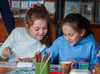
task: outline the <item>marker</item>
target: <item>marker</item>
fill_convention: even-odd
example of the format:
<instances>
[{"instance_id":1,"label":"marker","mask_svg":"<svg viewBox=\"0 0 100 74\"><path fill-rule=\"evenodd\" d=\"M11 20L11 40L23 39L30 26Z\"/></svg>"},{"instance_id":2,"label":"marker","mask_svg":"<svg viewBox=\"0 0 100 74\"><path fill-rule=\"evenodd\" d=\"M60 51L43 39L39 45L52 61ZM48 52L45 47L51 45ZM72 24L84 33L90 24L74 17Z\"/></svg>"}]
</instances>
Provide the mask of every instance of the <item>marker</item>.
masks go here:
<instances>
[{"instance_id":1,"label":"marker","mask_svg":"<svg viewBox=\"0 0 100 74\"><path fill-rule=\"evenodd\" d=\"M11 57L11 54L10 53L8 59L12 58ZM10 51L11 53L11 49L10 47Z\"/></svg>"}]
</instances>

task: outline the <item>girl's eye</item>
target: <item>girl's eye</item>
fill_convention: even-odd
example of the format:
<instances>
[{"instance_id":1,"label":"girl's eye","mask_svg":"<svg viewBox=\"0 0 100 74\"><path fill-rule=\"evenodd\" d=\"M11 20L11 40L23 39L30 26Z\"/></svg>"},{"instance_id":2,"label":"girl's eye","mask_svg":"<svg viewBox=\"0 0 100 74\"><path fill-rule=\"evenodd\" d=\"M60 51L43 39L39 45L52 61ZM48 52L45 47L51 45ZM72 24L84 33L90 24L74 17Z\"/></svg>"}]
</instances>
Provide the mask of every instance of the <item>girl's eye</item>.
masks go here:
<instances>
[{"instance_id":1,"label":"girl's eye","mask_svg":"<svg viewBox=\"0 0 100 74\"><path fill-rule=\"evenodd\" d=\"M46 30L48 28L43 28L43 30Z\"/></svg>"},{"instance_id":2,"label":"girl's eye","mask_svg":"<svg viewBox=\"0 0 100 74\"><path fill-rule=\"evenodd\" d=\"M40 29L35 29L35 31L38 31Z\"/></svg>"},{"instance_id":3,"label":"girl's eye","mask_svg":"<svg viewBox=\"0 0 100 74\"><path fill-rule=\"evenodd\" d=\"M73 36L75 34L70 34L70 36Z\"/></svg>"}]
</instances>

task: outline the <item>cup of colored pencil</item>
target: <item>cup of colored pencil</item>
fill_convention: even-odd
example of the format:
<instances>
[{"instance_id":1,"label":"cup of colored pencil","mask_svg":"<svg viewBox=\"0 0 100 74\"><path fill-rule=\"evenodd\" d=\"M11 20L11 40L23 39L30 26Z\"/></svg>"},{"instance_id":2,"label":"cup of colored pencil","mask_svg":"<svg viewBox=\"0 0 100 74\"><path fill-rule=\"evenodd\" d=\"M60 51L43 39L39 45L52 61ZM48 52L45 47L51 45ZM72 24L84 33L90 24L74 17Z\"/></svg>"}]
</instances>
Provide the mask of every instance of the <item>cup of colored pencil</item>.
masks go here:
<instances>
[{"instance_id":1,"label":"cup of colored pencil","mask_svg":"<svg viewBox=\"0 0 100 74\"><path fill-rule=\"evenodd\" d=\"M36 52L35 55L35 74L49 74L50 70L50 62L49 61L52 54L51 53L47 53L47 52L43 54L40 52Z\"/></svg>"}]
</instances>

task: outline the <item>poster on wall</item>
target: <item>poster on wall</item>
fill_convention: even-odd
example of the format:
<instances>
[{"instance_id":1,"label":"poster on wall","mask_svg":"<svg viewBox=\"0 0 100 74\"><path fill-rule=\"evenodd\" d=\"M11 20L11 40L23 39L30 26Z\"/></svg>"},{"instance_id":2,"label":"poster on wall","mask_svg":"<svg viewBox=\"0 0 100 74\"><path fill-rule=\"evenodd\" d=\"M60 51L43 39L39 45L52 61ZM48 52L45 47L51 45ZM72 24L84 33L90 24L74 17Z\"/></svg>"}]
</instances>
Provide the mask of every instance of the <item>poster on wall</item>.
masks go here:
<instances>
[{"instance_id":1,"label":"poster on wall","mask_svg":"<svg viewBox=\"0 0 100 74\"><path fill-rule=\"evenodd\" d=\"M39 3L43 4L44 2L44 0L28 0L28 7L30 7L30 5L34 4Z\"/></svg>"},{"instance_id":2,"label":"poster on wall","mask_svg":"<svg viewBox=\"0 0 100 74\"><path fill-rule=\"evenodd\" d=\"M93 2L83 2L82 5L82 15L92 22L94 21L93 18Z\"/></svg>"},{"instance_id":3,"label":"poster on wall","mask_svg":"<svg viewBox=\"0 0 100 74\"><path fill-rule=\"evenodd\" d=\"M25 18L28 7L28 0L20 0L20 19L24 19Z\"/></svg>"},{"instance_id":4,"label":"poster on wall","mask_svg":"<svg viewBox=\"0 0 100 74\"><path fill-rule=\"evenodd\" d=\"M66 1L65 4L65 16L66 16L71 13L80 13L80 9L81 3L80 1Z\"/></svg>"},{"instance_id":5,"label":"poster on wall","mask_svg":"<svg viewBox=\"0 0 100 74\"><path fill-rule=\"evenodd\" d=\"M54 1L50 2L49 1L45 1L45 3L44 4L51 17L52 18L55 14L55 2Z\"/></svg>"},{"instance_id":6,"label":"poster on wall","mask_svg":"<svg viewBox=\"0 0 100 74\"><path fill-rule=\"evenodd\" d=\"M19 13L20 5L20 0L12 0L11 3L11 10L14 16L14 18L19 18L19 15L20 11Z\"/></svg>"}]
</instances>

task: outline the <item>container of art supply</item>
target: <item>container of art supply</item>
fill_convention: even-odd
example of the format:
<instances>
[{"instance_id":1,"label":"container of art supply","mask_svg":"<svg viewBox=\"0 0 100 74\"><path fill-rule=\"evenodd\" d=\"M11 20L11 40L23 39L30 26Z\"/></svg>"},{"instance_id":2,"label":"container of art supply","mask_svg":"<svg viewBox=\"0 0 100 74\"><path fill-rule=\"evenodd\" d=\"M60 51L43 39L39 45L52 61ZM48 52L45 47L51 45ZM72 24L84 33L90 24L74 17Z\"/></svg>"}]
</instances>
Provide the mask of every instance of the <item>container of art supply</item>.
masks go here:
<instances>
[{"instance_id":1,"label":"container of art supply","mask_svg":"<svg viewBox=\"0 0 100 74\"><path fill-rule=\"evenodd\" d=\"M43 56L42 56L38 54L35 54L35 74L49 74L50 70L50 62L49 61L52 54L50 53L46 53L44 58Z\"/></svg>"},{"instance_id":2,"label":"container of art supply","mask_svg":"<svg viewBox=\"0 0 100 74\"><path fill-rule=\"evenodd\" d=\"M100 55L98 58L99 66L100 68Z\"/></svg>"},{"instance_id":3,"label":"container of art supply","mask_svg":"<svg viewBox=\"0 0 100 74\"><path fill-rule=\"evenodd\" d=\"M96 74L97 72L99 74L100 72L100 67L96 65L94 68Z\"/></svg>"},{"instance_id":4,"label":"container of art supply","mask_svg":"<svg viewBox=\"0 0 100 74\"><path fill-rule=\"evenodd\" d=\"M49 74L50 70L50 63L40 63L36 62L35 65L35 74Z\"/></svg>"},{"instance_id":5,"label":"container of art supply","mask_svg":"<svg viewBox=\"0 0 100 74\"><path fill-rule=\"evenodd\" d=\"M89 59L85 58L82 58L78 60L79 62L79 69L88 70L89 68Z\"/></svg>"},{"instance_id":6,"label":"container of art supply","mask_svg":"<svg viewBox=\"0 0 100 74\"><path fill-rule=\"evenodd\" d=\"M99 51L98 56L99 68L100 66L100 48L99 46Z\"/></svg>"},{"instance_id":7,"label":"container of art supply","mask_svg":"<svg viewBox=\"0 0 100 74\"><path fill-rule=\"evenodd\" d=\"M74 69L78 69L78 64L79 66L78 62L74 62Z\"/></svg>"},{"instance_id":8,"label":"container of art supply","mask_svg":"<svg viewBox=\"0 0 100 74\"><path fill-rule=\"evenodd\" d=\"M64 74L69 74L70 70L71 70L71 66L72 62L62 62L60 63L61 65L61 73Z\"/></svg>"}]
</instances>

